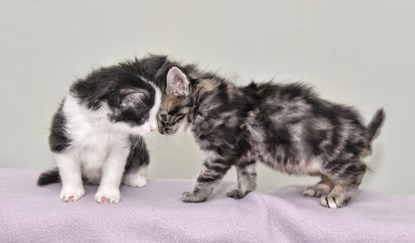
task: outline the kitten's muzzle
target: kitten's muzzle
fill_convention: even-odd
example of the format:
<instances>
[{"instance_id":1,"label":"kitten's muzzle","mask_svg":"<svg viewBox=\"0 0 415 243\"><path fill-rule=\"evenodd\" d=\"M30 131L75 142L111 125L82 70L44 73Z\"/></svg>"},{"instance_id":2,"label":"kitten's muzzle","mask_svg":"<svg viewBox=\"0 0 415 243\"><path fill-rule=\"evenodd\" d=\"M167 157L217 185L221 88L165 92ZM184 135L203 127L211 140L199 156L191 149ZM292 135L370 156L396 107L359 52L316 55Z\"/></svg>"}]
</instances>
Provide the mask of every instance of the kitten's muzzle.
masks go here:
<instances>
[{"instance_id":1,"label":"kitten's muzzle","mask_svg":"<svg viewBox=\"0 0 415 243\"><path fill-rule=\"evenodd\" d=\"M160 134L164 134L164 129L163 129L159 127L158 130Z\"/></svg>"},{"instance_id":2,"label":"kitten's muzzle","mask_svg":"<svg viewBox=\"0 0 415 243\"><path fill-rule=\"evenodd\" d=\"M171 129L167 127L167 116L168 115L159 113L157 116L158 120L157 122L158 130L160 134L164 134L168 135L172 134L172 130Z\"/></svg>"},{"instance_id":3,"label":"kitten's muzzle","mask_svg":"<svg viewBox=\"0 0 415 243\"><path fill-rule=\"evenodd\" d=\"M174 133L171 129L166 127L159 123L158 124L158 130L160 134L170 135Z\"/></svg>"},{"instance_id":4,"label":"kitten's muzzle","mask_svg":"<svg viewBox=\"0 0 415 243\"><path fill-rule=\"evenodd\" d=\"M157 125L159 133L161 134L165 134L165 129L162 123L164 122L158 121Z\"/></svg>"},{"instance_id":5,"label":"kitten's muzzle","mask_svg":"<svg viewBox=\"0 0 415 243\"><path fill-rule=\"evenodd\" d=\"M162 128L158 127L160 128L158 129L161 134L165 134L168 135L172 134L172 130L171 130L168 128Z\"/></svg>"}]
</instances>

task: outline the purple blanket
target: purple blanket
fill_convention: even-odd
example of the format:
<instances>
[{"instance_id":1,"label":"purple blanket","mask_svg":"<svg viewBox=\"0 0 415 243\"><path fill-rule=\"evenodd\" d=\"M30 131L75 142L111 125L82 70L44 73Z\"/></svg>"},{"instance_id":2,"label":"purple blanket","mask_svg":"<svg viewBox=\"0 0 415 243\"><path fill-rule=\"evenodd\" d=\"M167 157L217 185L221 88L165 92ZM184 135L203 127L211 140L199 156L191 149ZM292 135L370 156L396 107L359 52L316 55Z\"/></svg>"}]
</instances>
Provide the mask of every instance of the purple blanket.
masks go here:
<instances>
[{"instance_id":1,"label":"purple blanket","mask_svg":"<svg viewBox=\"0 0 415 243\"><path fill-rule=\"evenodd\" d=\"M36 186L36 181L40 171L26 170L0 169L0 242L159 242L415 242L415 195L389 195L382 193L364 190L360 190L356 198L349 206L339 209L328 209L320 206L319 199L300 196L303 186L292 186L274 190L266 193L253 192L240 201L225 197L225 193L236 187L235 183L223 182L210 199L204 203L188 204L180 201L181 193L192 189L194 184L193 180L150 180L145 188L134 188L122 185L120 203L115 205L100 205L93 200L93 196L96 191L96 186L85 186L86 194L80 201L73 203L62 203L58 196L61 184L55 184L43 187Z\"/></svg>"}]
</instances>

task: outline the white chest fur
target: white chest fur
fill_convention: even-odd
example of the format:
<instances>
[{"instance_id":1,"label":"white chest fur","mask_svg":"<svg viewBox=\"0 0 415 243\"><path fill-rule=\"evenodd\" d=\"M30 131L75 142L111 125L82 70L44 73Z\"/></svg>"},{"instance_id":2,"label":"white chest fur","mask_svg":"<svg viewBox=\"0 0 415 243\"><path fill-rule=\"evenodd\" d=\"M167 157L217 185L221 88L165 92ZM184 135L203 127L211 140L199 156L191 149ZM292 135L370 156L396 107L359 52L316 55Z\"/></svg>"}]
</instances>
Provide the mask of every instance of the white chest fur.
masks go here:
<instances>
[{"instance_id":1,"label":"white chest fur","mask_svg":"<svg viewBox=\"0 0 415 243\"><path fill-rule=\"evenodd\" d=\"M63 109L67 122L65 127L72 141L71 146L67 151L75 161L75 163L79 163L83 176L88 178L91 182L99 183L101 176L102 168L109 156L119 156L120 163L124 163L127 158L130 144L129 134L121 131L108 120L108 115L111 112L105 103L98 109L94 111L89 110L83 105L78 103L78 100L69 94L66 98Z\"/></svg>"}]
</instances>

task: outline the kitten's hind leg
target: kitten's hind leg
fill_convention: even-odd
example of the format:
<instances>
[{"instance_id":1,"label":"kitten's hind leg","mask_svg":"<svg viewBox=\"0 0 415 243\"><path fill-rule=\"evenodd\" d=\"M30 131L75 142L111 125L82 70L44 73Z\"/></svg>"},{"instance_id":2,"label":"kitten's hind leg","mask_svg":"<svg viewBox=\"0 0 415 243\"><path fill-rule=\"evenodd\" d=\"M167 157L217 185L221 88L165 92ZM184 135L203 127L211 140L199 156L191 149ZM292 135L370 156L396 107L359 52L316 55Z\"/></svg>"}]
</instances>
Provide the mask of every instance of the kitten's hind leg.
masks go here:
<instances>
[{"instance_id":1,"label":"kitten's hind leg","mask_svg":"<svg viewBox=\"0 0 415 243\"><path fill-rule=\"evenodd\" d=\"M123 180L123 184L128 185L134 187L142 187L146 185L147 183L147 178L148 166L146 165L141 167L136 171L131 171L124 175Z\"/></svg>"},{"instance_id":2,"label":"kitten's hind leg","mask_svg":"<svg viewBox=\"0 0 415 243\"><path fill-rule=\"evenodd\" d=\"M348 165L342 170L330 176L335 185L332 191L327 195L321 197L321 204L326 207L331 208L337 208L345 206L349 203L354 196L361 182L367 166L360 161L356 162Z\"/></svg>"},{"instance_id":3,"label":"kitten's hind leg","mask_svg":"<svg viewBox=\"0 0 415 243\"><path fill-rule=\"evenodd\" d=\"M306 196L315 197L320 197L328 195L330 193L334 186L334 184L330 179L330 178L324 175L321 176L321 181L316 184L316 185L308 187L304 190L303 189L302 195Z\"/></svg>"},{"instance_id":4,"label":"kitten's hind leg","mask_svg":"<svg viewBox=\"0 0 415 243\"><path fill-rule=\"evenodd\" d=\"M252 161L246 161L239 163L236 167L238 179L238 189L232 190L232 191L225 194L229 197L236 199L240 199L244 197L250 192L255 190L256 186L256 165L255 160L250 160Z\"/></svg>"},{"instance_id":5,"label":"kitten's hind leg","mask_svg":"<svg viewBox=\"0 0 415 243\"><path fill-rule=\"evenodd\" d=\"M225 174L231 166L230 162L223 159L207 159L204 164L204 167L198 177L193 192L184 192L182 196L182 201L187 202L202 202L206 201L213 191L214 188L218 185Z\"/></svg>"}]
</instances>

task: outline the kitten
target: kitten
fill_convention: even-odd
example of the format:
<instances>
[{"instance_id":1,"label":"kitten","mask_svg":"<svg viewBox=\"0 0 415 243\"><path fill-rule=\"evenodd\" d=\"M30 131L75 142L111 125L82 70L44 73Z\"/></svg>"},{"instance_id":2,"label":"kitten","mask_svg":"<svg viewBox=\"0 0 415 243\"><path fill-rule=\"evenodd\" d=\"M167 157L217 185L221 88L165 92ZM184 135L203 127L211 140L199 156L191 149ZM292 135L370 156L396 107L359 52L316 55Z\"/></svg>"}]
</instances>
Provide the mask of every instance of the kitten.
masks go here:
<instances>
[{"instance_id":1,"label":"kitten","mask_svg":"<svg viewBox=\"0 0 415 243\"><path fill-rule=\"evenodd\" d=\"M238 178L238 189L229 192L227 196L233 198L242 198L256 188L256 161L261 161L271 168L288 174L320 176L322 181L305 189L302 195L321 197L321 205L332 208L343 207L353 198L367 167L361 159L371 152L371 142L376 136L384 120L384 109L379 109L367 127L356 110L352 108L330 102L320 98L308 87L298 83L292 84L252 83L244 87L239 87L211 73L203 73L191 66L186 66L183 70L171 66L165 72L164 82L167 86L162 96L162 102L158 117L158 131L163 134L173 134L184 131L190 126L197 142L207 155L193 192L185 192L181 199L186 202L202 202L206 200L232 165L236 167Z\"/></svg>"},{"instance_id":2,"label":"kitten","mask_svg":"<svg viewBox=\"0 0 415 243\"><path fill-rule=\"evenodd\" d=\"M159 109L161 100L161 92L159 86L148 80L154 80L156 72L166 61L166 57L158 56L153 56L140 60L128 61L114 66L102 68L91 73L84 79L80 79L73 84L53 118L49 138L49 145L59 168L41 174L38 180L38 186L62 181L62 188L60 194L61 201L70 202L79 200L85 193L82 183L100 184L94 198L99 203L118 203L120 199L120 192L119 188L121 183L135 187L141 187L146 185L147 167L149 163L149 155L144 142L141 136L150 132L157 128L156 114Z\"/></svg>"}]
</instances>

